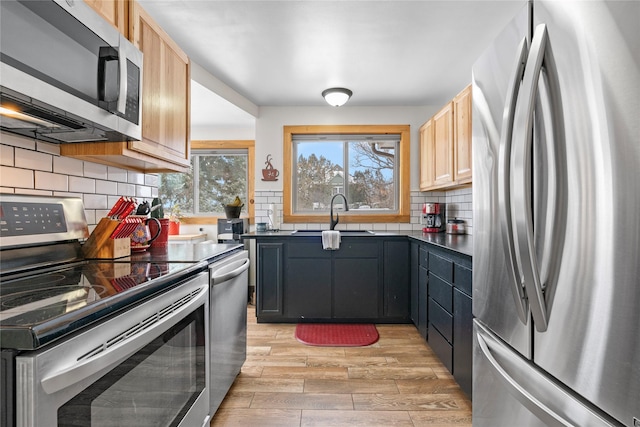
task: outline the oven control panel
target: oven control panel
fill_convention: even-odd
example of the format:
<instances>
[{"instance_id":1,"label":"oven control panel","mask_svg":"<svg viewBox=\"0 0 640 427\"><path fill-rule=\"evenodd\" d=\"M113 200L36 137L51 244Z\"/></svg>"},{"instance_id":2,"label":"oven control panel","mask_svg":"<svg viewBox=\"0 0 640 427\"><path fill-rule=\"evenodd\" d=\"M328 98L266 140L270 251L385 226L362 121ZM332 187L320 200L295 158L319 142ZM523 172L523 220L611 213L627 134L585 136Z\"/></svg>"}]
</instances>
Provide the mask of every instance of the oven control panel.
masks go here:
<instances>
[{"instance_id":1,"label":"oven control panel","mask_svg":"<svg viewBox=\"0 0 640 427\"><path fill-rule=\"evenodd\" d=\"M0 247L4 248L82 239L86 239L89 235L82 199L70 197L43 196L12 194L0 194Z\"/></svg>"},{"instance_id":2,"label":"oven control panel","mask_svg":"<svg viewBox=\"0 0 640 427\"><path fill-rule=\"evenodd\" d=\"M0 205L0 237L35 234L58 233L67 231L66 223L62 204L41 203L28 203L2 202Z\"/></svg>"}]
</instances>

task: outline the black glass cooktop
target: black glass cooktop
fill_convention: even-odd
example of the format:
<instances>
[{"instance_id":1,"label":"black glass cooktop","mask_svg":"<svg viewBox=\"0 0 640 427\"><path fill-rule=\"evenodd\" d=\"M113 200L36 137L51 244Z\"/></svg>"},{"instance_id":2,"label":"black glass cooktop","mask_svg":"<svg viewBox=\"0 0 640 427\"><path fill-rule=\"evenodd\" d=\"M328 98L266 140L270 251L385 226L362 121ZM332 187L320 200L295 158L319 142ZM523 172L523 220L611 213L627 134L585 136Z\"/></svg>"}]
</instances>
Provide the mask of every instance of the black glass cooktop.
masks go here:
<instances>
[{"instance_id":1,"label":"black glass cooktop","mask_svg":"<svg viewBox=\"0 0 640 427\"><path fill-rule=\"evenodd\" d=\"M176 262L153 262L147 261L123 263L89 261L40 273L32 273L23 277L2 278L0 298L0 344L1 348L24 349L34 349L123 308L139 301L170 286L185 275L204 267L198 263Z\"/></svg>"}]
</instances>

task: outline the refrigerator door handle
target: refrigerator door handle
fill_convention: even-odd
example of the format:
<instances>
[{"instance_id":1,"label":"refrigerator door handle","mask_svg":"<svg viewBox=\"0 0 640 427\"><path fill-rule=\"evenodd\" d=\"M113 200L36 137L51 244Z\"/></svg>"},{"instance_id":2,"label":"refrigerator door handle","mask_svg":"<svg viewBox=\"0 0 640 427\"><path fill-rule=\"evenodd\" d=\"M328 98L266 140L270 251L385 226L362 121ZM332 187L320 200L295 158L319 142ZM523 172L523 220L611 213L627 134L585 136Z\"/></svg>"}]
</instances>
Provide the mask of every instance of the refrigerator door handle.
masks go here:
<instances>
[{"instance_id":1,"label":"refrigerator door handle","mask_svg":"<svg viewBox=\"0 0 640 427\"><path fill-rule=\"evenodd\" d=\"M494 372L504 385L508 387L510 393L531 412L543 421L549 426L565 426L570 427L575 425L566 420L527 391L527 389L516 381L498 361L494 356L485 339L485 337L479 330L476 334L478 345L484 357L486 358ZM487 336L486 339L492 339ZM513 355L510 357L519 357Z\"/></svg>"},{"instance_id":2,"label":"refrigerator door handle","mask_svg":"<svg viewBox=\"0 0 640 427\"><path fill-rule=\"evenodd\" d=\"M510 160L512 148L512 137L516 102L518 97L518 92L524 71L528 51L526 38L523 38L518 46L514 68L507 90L499 148L498 177L498 203L500 211L500 222L503 243L506 253L507 268L511 276L511 288L518 316L524 325L528 324L529 309L521 278L520 269L514 246L513 223L511 214L510 183L511 167Z\"/></svg>"},{"instance_id":3,"label":"refrigerator door handle","mask_svg":"<svg viewBox=\"0 0 640 427\"><path fill-rule=\"evenodd\" d=\"M513 202L511 206L511 213L514 220L516 254L520 261L523 282L536 328L540 333L546 331L548 324L548 315L545 303L540 277L538 261L535 250L532 211L532 154L533 120L538 83L542 68L548 38L545 24L541 24L536 27L532 41L531 47L524 74L521 92L516 107L513 137L513 149L511 155L511 162L513 169L511 176L510 191Z\"/></svg>"},{"instance_id":4,"label":"refrigerator door handle","mask_svg":"<svg viewBox=\"0 0 640 427\"><path fill-rule=\"evenodd\" d=\"M594 426L611 427L618 425L613 419L607 418L596 409L588 405L536 368L512 349L500 341L476 319L474 323L475 340L477 344L475 357L485 358L488 363L482 366L488 366L494 378L507 389L508 393L548 426Z\"/></svg>"}]
</instances>

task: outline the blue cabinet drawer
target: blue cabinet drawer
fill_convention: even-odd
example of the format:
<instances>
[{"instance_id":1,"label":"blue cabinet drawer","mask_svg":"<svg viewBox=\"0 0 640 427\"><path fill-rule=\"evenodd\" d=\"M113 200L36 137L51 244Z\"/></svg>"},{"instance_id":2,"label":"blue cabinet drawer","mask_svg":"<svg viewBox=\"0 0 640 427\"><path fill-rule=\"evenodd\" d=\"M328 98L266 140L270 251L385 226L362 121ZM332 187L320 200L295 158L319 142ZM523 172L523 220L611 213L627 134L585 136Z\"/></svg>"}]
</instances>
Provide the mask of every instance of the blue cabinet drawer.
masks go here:
<instances>
[{"instance_id":1,"label":"blue cabinet drawer","mask_svg":"<svg viewBox=\"0 0 640 427\"><path fill-rule=\"evenodd\" d=\"M454 281L455 287L459 289L463 292L472 297L472 270L468 268L455 264L454 269Z\"/></svg>"},{"instance_id":2,"label":"blue cabinet drawer","mask_svg":"<svg viewBox=\"0 0 640 427\"><path fill-rule=\"evenodd\" d=\"M429 331L428 343L431 348L434 352L440 359L445 366L449 371L449 372L453 372L453 348L449 342L435 329L430 326Z\"/></svg>"},{"instance_id":3,"label":"blue cabinet drawer","mask_svg":"<svg viewBox=\"0 0 640 427\"><path fill-rule=\"evenodd\" d=\"M453 262L450 260L439 256L431 252L429 254L429 270L441 278L450 283L454 282L453 281Z\"/></svg>"},{"instance_id":4,"label":"blue cabinet drawer","mask_svg":"<svg viewBox=\"0 0 640 427\"><path fill-rule=\"evenodd\" d=\"M419 265L427 270L429 266L429 254L428 250L424 247L420 247L419 252Z\"/></svg>"},{"instance_id":5,"label":"blue cabinet drawer","mask_svg":"<svg viewBox=\"0 0 640 427\"><path fill-rule=\"evenodd\" d=\"M444 309L450 313L454 312L453 311L452 300L452 293L453 289L451 285L441 279L437 276L431 275L429 279L429 296L441 305Z\"/></svg>"},{"instance_id":6,"label":"blue cabinet drawer","mask_svg":"<svg viewBox=\"0 0 640 427\"><path fill-rule=\"evenodd\" d=\"M429 323L435 327L444 337L449 343L453 343L453 316L449 313L431 298L429 298L428 309Z\"/></svg>"}]
</instances>

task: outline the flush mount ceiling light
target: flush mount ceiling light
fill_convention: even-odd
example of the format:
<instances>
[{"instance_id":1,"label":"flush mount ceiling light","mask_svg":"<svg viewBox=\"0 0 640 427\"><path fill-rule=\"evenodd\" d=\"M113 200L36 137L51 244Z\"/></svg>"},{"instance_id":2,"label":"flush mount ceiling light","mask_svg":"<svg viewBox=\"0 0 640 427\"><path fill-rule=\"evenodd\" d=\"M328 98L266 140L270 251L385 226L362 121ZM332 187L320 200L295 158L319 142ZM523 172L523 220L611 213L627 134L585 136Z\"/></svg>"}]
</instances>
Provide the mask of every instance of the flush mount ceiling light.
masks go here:
<instances>
[{"instance_id":1,"label":"flush mount ceiling light","mask_svg":"<svg viewBox=\"0 0 640 427\"><path fill-rule=\"evenodd\" d=\"M322 94L328 104L338 107L344 105L349 99L352 95L352 91L348 89L344 88L330 88L323 91Z\"/></svg>"}]
</instances>

